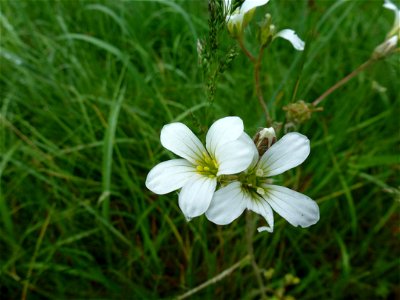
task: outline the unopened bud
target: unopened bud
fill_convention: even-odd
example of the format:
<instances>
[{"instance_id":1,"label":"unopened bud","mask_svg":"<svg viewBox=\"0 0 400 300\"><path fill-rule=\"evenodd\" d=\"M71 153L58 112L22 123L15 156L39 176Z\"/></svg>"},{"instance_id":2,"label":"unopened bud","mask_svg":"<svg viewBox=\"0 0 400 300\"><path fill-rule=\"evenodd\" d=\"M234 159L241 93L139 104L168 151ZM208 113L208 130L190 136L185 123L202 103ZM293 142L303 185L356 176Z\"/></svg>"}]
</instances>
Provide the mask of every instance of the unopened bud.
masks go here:
<instances>
[{"instance_id":1,"label":"unopened bud","mask_svg":"<svg viewBox=\"0 0 400 300\"><path fill-rule=\"evenodd\" d=\"M265 190L263 188L259 187L257 187L256 192L260 195L265 195Z\"/></svg>"},{"instance_id":2,"label":"unopened bud","mask_svg":"<svg viewBox=\"0 0 400 300\"><path fill-rule=\"evenodd\" d=\"M203 46L204 42L199 39L197 39L197 43L196 47L197 46L198 62L199 66L202 62L203 58L203 54L204 48Z\"/></svg>"},{"instance_id":3,"label":"unopened bud","mask_svg":"<svg viewBox=\"0 0 400 300\"><path fill-rule=\"evenodd\" d=\"M268 270L264 271L264 275L267 280L268 278L268 280L272 278L275 271L273 268L269 268Z\"/></svg>"},{"instance_id":4,"label":"unopened bud","mask_svg":"<svg viewBox=\"0 0 400 300\"><path fill-rule=\"evenodd\" d=\"M261 157L276 141L276 136L275 131L273 127L268 127L270 128L264 128L258 131L253 140L255 144L259 154Z\"/></svg>"},{"instance_id":5,"label":"unopened bud","mask_svg":"<svg viewBox=\"0 0 400 300\"><path fill-rule=\"evenodd\" d=\"M383 58L392 53L392 51L396 48L398 40L399 39L397 35L395 35L393 36L382 43L376 47L372 55L372 58L375 59L379 59Z\"/></svg>"},{"instance_id":6,"label":"unopened bud","mask_svg":"<svg viewBox=\"0 0 400 300\"><path fill-rule=\"evenodd\" d=\"M258 40L262 47L266 47L272 40L275 32L275 27L272 23L272 18L270 14L266 14L262 22L259 23Z\"/></svg>"}]
</instances>

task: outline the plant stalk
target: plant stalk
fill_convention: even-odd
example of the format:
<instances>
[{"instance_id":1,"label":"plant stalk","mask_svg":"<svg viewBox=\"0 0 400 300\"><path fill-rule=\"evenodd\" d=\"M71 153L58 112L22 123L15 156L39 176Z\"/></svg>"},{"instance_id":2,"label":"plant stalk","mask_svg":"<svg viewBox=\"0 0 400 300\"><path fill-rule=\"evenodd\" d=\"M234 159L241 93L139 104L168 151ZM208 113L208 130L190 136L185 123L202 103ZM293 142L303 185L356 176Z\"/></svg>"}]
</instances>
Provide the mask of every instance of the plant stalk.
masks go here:
<instances>
[{"instance_id":1,"label":"plant stalk","mask_svg":"<svg viewBox=\"0 0 400 300\"><path fill-rule=\"evenodd\" d=\"M266 288L265 287L261 276L261 272L259 267L255 260L254 253L253 245L254 231L254 225L251 214L251 211L247 210L246 213L246 238L247 248L248 254L251 260L252 268L259 286L260 291L261 295L261 299L267 299L265 292Z\"/></svg>"},{"instance_id":2,"label":"plant stalk","mask_svg":"<svg viewBox=\"0 0 400 300\"><path fill-rule=\"evenodd\" d=\"M268 110L267 106L264 100L261 88L260 79L260 73L262 58L264 51L264 47L261 47L259 53L258 57L255 63L254 64L254 76L256 92L258 100L263 110L266 119L267 127L271 126L272 125L272 121L270 116Z\"/></svg>"},{"instance_id":3,"label":"plant stalk","mask_svg":"<svg viewBox=\"0 0 400 300\"><path fill-rule=\"evenodd\" d=\"M229 268L225 270L216 276L208 280L202 284L190 290L184 294L181 295L176 298L177 300L181 300L189 297L210 285L214 284L219 281L228 276L232 273L237 269L247 264L251 259L249 255L247 255L241 260Z\"/></svg>"},{"instance_id":4,"label":"plant stalk","mask_svg":"<svg viewBox=\"0 0 400 300\"><path fill-rule=\"evenodd\" d=\"M373 63L373 62L377 61L373 59L369 59L358 67L352 72L345 77L343 78L334 85L327 90L320 96L315 100L312 103L313 106L316 106L320 103L328 96L336 90L345 84L358 74L363 71Z\"/></svg>"}]
</instances>

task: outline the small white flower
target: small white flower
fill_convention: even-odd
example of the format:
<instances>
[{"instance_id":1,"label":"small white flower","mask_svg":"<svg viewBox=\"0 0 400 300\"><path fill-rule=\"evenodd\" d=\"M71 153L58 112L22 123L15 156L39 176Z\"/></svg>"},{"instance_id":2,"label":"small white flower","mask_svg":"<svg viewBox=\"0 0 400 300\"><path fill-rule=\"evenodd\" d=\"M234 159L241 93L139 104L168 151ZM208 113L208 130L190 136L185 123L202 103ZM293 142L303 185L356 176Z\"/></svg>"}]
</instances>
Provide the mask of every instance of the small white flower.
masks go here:
<instances>
[{"instance_id":1,"label":"small white flower","mask_svg":"<svg viewBox=\"0 0 400 300\"><path fill-rule=\"evenodd\" d=\"M395 6L397 5L393 4L390 0L385 0L384 3L383 7L393 11L395 15L394 25L393 26L387 37L389 38L395 35L400 39L400 9Z\"/></svg>"},{"instance_id":2,"label":"small white flower","mask_svg":"<svg viewBox=\"0 0 400 300\"><path fill-rule=\"evenodd\" d=\"M181 188L179 195L179 205L185 216L189 220L204 213L208 208L217 185L217 176L235 174L244 171L252 161L253 148L246 138L242 120L238 117L225 117L215 122L210 128L206 137L206 148L187 126L181 123L172 123L164 126L161 132L161 144L166 148L182 158L169 160L156 165L149 173L146 180L146 187L157 194L165 194Z\"/></svg>"},{"instance_id":3,"label":"small white flower","mask_svg":"<svg viewBox=\"0 0 400 300\"><path fill-rule=\"evenodd\" d=\"M382 58L390 54L395 49L400 38L400 11L391 1L387 0L385 0L383 7L384 7L390 10L394 11L395 17L394 24L392 28L387 35L386 40L375 48L373 54L372 58L378 59Z\"/></svg>"},{"instance_id":4,"label":"small white flower","mask_svg":"<svg viewBox=\"0 0 400 300\"><path fill-rule=\"evenodd\" d=\"M267 4L270 0L247 0L243 2L243 4L232 13L230 13L231 9L232 0L224 0L224 5L225 13L227 14L226 19L227 24L229 32L234 36L240 35L243 30L251 19L255 8Z\"/></svg>"},{"instance_id":5,"label":"small white flower","mask_svg":"<svg viewBox=\"0 0 400 300\"><path fill-rule=\"evenodd\" d=\"M268 177L280 174L301 164L308 156L310 152L310 144L308 138L298 133L288 133L266 151L260 159L256 148L253 143L253 160L243 177L238 181L233 182L223 187L216 192L206 213L206 217L211 221L219 225L225 225L230 223L241 215L245 209L251 210L263 216L269 225L269 227L259 227L258 231L273 231L274 220L272 209L294 226L308 227L316 223L319 219L319 208L315 201L302 194L282 186L272 185Z\"/></svg>"},{"instance_id":6,"label":"small white flower","mask_svg":"<svg viewBox=\"0 0 400 300\"><path fill-rule=\"evenodd\" d=\"M374 50L373 57L377 59L384 57L391 53L396 46L398 42L398 36L395 35L390 38L386 40L375 48Z\"/></svg>"},{"instance_id":7,"label":"small white flower","mask_svg":"<svg viewBox=\"0 0 400 300\"><path fill-rule=\"evenodd\" d=\"M301 40L295 32L294 30L290 29L283 29L274 35L274 39L278 37L285 39L290 42L295 49L299 51L303 51L305 47L305 42Z\"/></svg>"}]
</instances>

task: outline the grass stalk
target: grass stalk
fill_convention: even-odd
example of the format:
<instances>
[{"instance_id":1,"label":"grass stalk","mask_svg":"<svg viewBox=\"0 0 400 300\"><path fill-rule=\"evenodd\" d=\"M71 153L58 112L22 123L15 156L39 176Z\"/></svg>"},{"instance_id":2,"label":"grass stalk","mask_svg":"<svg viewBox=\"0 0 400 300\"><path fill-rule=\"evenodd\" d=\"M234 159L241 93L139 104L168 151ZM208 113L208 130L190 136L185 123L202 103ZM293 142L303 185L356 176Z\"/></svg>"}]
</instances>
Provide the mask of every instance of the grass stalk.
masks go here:
<instances>
[{"instance_id":1,"label":"grass stalk","mask_svg":"<svg viewBox=\"0 0 400 300\"><path fill-rule=\"evenodd\" d=\"M191 296L209 286L216 283L221 280L233 273L236 269L240 268L248 264L251 260L251 259L250 255L247 255L241 260L219 274L196 287L181 295L176 298L178 300L182 300L187 298Z\"/></svg>"}]
</instances>

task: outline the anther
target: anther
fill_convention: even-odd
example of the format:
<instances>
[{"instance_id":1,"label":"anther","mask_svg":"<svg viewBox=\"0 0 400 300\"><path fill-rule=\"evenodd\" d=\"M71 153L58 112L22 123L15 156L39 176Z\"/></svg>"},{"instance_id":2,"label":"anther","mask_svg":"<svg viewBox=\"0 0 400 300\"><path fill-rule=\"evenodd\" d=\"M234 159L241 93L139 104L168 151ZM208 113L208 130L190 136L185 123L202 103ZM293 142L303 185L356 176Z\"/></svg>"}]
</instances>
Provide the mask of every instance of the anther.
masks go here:
<instances>
[{"instance_id":1,"label":"anther","mask_svg":"<svg viewBox=\"0 0 400 300\"><path fill-rule=\"evenodd\" d=\"M261 195L264 195L265 194L265 190L263 188L259 187L258 186L256 192Z\"/></svg>"},{"instance_id":2,"label":"anther","mask_svg":"<svg viewBox=\"0 0 400 300\"><path fill-rule=\"evenodd\" d=\"M256 172L256 176L261 177L265 174L264 173L262 169L257 169Z\"/></svg>"}]
</instances>

